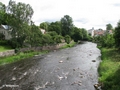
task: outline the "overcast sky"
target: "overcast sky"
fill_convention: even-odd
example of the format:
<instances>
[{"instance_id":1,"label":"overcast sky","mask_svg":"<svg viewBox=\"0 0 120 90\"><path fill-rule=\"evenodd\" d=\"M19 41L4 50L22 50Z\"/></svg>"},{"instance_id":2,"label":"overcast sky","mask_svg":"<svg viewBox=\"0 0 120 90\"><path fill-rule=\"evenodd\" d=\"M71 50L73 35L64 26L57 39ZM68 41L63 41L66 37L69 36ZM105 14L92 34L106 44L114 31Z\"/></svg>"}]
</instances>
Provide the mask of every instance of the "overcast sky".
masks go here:
<instances>
[{"instance_id":1,"label":"overcast sky","mask_svg":"<svg viewBox=\"0 0 120 90\"><path fill-rule=\"evenodd\" d=\"M106 28L106 24L111 23L113 26L114 27L116 26L118 21L120 20L120 0L14 0L17 2L23 2L31 5L34 11L34 14L32 20L36 23L34 24L38 25L42 22L48 21L49 22L54 22L59 20L65 15L70 15L68 16L72 17L74 25L80 28L92 29L90 28L95 27L93 28L97 29L101 28L104 29ZM7 5L9 1L10 0L0 0L0 2L1 2Z\"/></svg>"}]
</instances>

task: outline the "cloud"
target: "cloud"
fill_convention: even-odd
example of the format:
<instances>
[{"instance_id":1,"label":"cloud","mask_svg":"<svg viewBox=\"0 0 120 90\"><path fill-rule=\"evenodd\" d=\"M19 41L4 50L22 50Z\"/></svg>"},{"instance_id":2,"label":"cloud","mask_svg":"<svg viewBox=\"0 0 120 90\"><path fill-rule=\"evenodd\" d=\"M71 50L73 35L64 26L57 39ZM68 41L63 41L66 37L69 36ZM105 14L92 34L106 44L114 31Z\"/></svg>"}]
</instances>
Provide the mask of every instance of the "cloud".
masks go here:
<instances>
[{"instance_id":1,"label":"cloud","mask_svg":"<svg viewBox=\"0 0 120 90\"><path fill-rule=\"evenodd\" d=\"M89 20L84 18L80 18L73 21L76 22L80 23L85 24L89 22Z\"/></svg>"},{"instance_id":2,"label":"cloud","mask_svg":"<svg viewBox=\"0 0 120 90\"><path fill-rule=\"evenodd\" d=\"M114 26L116 26L116 23L119 21L120 17L120 11L119 13L120 7L120 0L16 0L16 2L22 2L31 5L34 11L34 14L32 20L38 25L42 22L47 21L51 22L60 20L64 15L69 15L73 19L75 26L79 27L80 28L84 28L89 29L93 27L96 28L101 28L105 29L106 28L106 24L110 23ZM7 3L10 1L8 0L3 0L1 1Z\"/></svg>"},{"instance_id":3,"label":"cloud","mask_svg":"<svg viewBox=\"0 0 120 90\"><path fill-rule=\"evenodd\" d=\"M116 3L114 4L113 5L113 6L120 7L120 3Z\"/></svg>"}]
</instances>

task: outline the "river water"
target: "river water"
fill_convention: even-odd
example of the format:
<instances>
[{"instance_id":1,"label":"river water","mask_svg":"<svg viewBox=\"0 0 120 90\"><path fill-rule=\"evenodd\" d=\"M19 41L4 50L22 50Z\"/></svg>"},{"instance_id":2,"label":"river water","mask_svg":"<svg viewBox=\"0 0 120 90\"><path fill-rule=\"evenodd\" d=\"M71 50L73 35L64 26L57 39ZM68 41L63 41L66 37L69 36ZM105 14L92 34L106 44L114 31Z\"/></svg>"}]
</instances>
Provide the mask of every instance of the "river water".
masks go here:
<instances>
[{"instance_id":1,"label":"river water","mask_svg":"<svg viewBox=\"0 0 120 90\"><path fill-rule=\"evenodd\" d=\"M100 55L101 57L100 50L95 46L98 46L94 43L89 42L85 42L82 44L76 45L76 46L71 48L59 50L52 52L49 53L45 55L39 55L34 57L30 59L20 61L12 64L1 66L0 67L0 90L95 90L93 85L97 83L98 81L98 74L97 69L100 61Z\"/></svg>"}]
</instances>

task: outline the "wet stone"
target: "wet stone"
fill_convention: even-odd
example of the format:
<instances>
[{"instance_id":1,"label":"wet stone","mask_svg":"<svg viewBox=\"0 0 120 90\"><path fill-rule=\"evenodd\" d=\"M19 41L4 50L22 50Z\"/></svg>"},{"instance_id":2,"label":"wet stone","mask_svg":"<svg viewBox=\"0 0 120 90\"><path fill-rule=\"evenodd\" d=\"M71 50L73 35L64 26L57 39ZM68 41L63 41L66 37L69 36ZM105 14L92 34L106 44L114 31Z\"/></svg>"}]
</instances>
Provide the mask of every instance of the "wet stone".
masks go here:
<instances>
[{"instance_id":1,"label":"wet stone","mask_svg":"<svg viewBox=\"0 0 120 90\"><path fill-rule=\"evenodd\" d=\"M59 63L63 63L62 59L60 62L59 60Z\"/></svg>"},{"instance_id":2,"label":"wet stone","mask_svg":"<svg viewBox=\"0 0 120 90\"><path fill-rule=\"evenodd\" d=\"M12 77L11 81L12 79L13 81L16 80L16 77Z\"/></svg>"},{"instance_id":3,"label":"wet stone","mask_svg":"<svg viewBox=\"0 0 120 90\"><path fill-rule=\"evenodd\" d=\"M82 86L82 83L78 83L79 86Z\"/></svg>"},{"instance_id":4,"label":"wet stone","mask_svg":"<svg viewBox=\"0 0 120 90\"><path fill-rule=\"evenodd\" d=\"M92 62L96 62L96 60L92 60Z\"/></svg>"}]
</instances>

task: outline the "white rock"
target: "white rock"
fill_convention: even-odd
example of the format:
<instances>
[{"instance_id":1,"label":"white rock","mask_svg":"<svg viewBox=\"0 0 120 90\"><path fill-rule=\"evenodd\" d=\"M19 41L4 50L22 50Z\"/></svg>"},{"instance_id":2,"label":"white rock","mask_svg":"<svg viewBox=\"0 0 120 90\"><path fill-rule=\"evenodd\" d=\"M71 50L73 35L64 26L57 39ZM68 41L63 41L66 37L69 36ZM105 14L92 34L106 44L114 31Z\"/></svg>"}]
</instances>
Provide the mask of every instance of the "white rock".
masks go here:
<instances>
[{"instance_id":1,"label":"white rock","mask_svg":"<svg viewBox=\"0 0 120 90\"><path fill-rule=\"evenodd\" d=\"M59 63L63 63L62 59L60 62L59 60Z\"/></svg>"}]
</instances>

